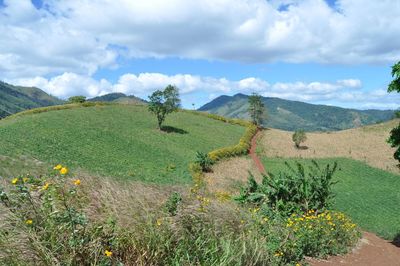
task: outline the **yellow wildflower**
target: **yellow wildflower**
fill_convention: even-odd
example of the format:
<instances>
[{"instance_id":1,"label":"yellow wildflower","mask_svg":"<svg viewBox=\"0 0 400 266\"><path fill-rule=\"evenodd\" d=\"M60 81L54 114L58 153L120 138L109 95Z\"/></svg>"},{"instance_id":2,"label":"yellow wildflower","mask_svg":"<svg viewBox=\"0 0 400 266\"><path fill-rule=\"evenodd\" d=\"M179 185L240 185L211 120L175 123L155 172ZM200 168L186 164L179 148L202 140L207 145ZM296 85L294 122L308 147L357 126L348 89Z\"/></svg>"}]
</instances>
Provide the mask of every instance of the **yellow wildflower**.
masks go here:
<instances>
[{"instance_id":1,"label":"yellow wildflower","mask_svg":"<svg viewBox=\"0 0 400 266\"><path fill-rule=\"evenodd\" d=\"M113 253L112 252L112 251L107 250L106 249L104 253L106 257L111 257Z\"/></svg>"},{"instance_id":2,"label":"yellow wildflower","mask_svg":"<svg viewBox=\"0 0 400 266\"><path fill-rule=\"evenodd\" d=\"M30 179L28 177L24 177L23 180L24 184L25 183Z\"/></svg>"},{"instance_id":3,"label":"yellow wildflower","mask_svg":"<svg viewBox=\"0 0 400 266\"><path fill-rule=\"evenodd\" d=\"M297 262L295 266L300 266L302 265L298 263Z\"/></svg>"},{"instance_id":4,"label":"yellow wildflower","mask_svg":"<svg viewBox=\"0 0 400 266\"><path fill-rule=\"evenodd\" d=\"M19 179L20 178L14 178L11 182L13 185L17 184L17 183Z\"/></svg>"},{"instance_id":5,"label":"yellow wildflower","mask_svg":"<svg viewBox=\"0 0 400 266\"><path fill-rule=\"evenodd\" d=\"M74 185L79 186L81 184L81 180L80 179L76 179L74 182Z\"/></svg>"},{"instance_id":6,"label":"yellow wildflower","mask_svg":"<svg viewBox=\"0 0 400 266\"><path fill-rule=\"evenodd\" d=\"M158 218L156 222L157 226L161 226L162 224L162 219L160 218L159 220Z\"/></svg>"},{"instance_id":7,"label":"yellow wildflower","mask_svg":"<svg viewBox=\"0 0 400 266\"><path fill-rule=\"evenodd\" d=\"M62 167L60 170L60 174L65 175L68 173L68 169L66 167Z\"/></svg>"},{"instance_id":8,"label":"yellow wildflower","mask_svg":"<svg viewBox=\"0 0 400 266\"><path fill-rule=\"evenodd\" d=\"M28 225L30 225L34 222L30 219L29 219L24 222Z\"/></svg>"},{"instance_id":9,"label":"yellow wildflower","mask_svg":"<svg viewBox=\"0 0 400 266\"><path fill-rule=\"evenodd\" d=\"M47 190L50 184L47 182L46 182L44 186L43 185L42 190Z\"/></svg>"},{"instance_id":10,"label":"yellow wildflower","mask_svg":"<svg viewBox=\"0 0 400 266\"><path fill-rule=\"evenodd\" d=\"M59 164L57 165L52 169L57 170L59 170L63 167L61 166L63 165Z\"/></svg>"}]
</instances>

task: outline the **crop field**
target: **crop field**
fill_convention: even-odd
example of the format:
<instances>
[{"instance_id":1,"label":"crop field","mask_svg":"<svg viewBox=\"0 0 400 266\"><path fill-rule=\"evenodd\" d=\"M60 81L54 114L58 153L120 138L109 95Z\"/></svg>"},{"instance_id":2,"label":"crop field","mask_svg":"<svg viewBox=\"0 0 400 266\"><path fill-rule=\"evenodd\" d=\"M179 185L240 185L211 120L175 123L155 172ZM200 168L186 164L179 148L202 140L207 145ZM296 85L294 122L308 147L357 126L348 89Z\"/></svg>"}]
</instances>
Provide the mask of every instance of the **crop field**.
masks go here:
<instances>
[{"instance_id":1,"label":"crop field","mask_svg":"<svg viewBox=\"0 0 400 266\"><path fill-rule=\"evenodd\" d=\"M393 239L400 231L400 209L398 204L400 201L400 175L391 173L375 168L369 166L364 163L355 160L344 158L316 159L320 166L328 164L338 163L338 169L335 174L337 183L334 187L336 198L335 208L346 213L358 224L365 230L373 232L387 239ZM296 161L310 165L311 159L297 159L271 158L263 157L262 160L267 171L271 173L276 173L287 170L285 164L287 162L292 165Z\"/></svg>"},{"instance_id":2,"label":"crop field","mask_svg":"<svg viewBox=\"0 0 400 266\"><path fill-rule=\"evenodd\" d=\"M201 116L183 112L174 113L167 117L165 124L167 130L159 131L156 127L157 123L155 117L147 111L146 106L132 105L109 105L47 112L20 116L0 121L0 155L4 158L18 158L25 156L52 165L59 163L65 164L74 169L80 169L94 174L164 184L178 184L190 182L191 178L188 171L188 163L194 160L196 151L208 152L214 149L236 144L246 129L240 126L228 124ZM2 159L0 164L5 163L9 164L10 159ZM13 174L17 174L14 168Z\"/></svg>"},{"instance_id":3,"label":"crop field","mask_svg":"<svg viewBox=\"0 0 400 266\"><path fill-rule=\"evenodd\" d=\"M371 166L395 173L400 174L398 163L393 157L394 150L386 141L391 129L399 123L399 120L393 120L388 122L379 124L352 129L334 132L307 133L307 141L302 143L303 149L296 149L293 143L292 138L293 132L271 129L265 130L262 140L260 140L259 145L262 150L261 154L270 157L299 158L316 158L339 157L346 157L362 161Z\"/></svg>"}]
</instances>

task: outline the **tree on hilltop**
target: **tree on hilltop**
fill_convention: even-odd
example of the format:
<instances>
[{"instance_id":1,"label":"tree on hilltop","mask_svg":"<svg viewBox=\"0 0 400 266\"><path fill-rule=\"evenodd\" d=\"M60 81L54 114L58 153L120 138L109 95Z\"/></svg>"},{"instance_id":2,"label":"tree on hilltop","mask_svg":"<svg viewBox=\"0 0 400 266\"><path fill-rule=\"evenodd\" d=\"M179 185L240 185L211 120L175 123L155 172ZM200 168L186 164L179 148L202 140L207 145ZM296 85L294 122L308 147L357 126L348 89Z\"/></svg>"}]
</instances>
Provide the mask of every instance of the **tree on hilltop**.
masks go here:
<instances>
[{"instance_id":1,"label":"tree on hilltop","mask_svg":"<svg viewBox=\"0 0 400 266\"><path fill-rule=\"evenodd\" d=\"M255 125L260 126L262 123L265 116L265 107L263 102L262 101L262 97L258 94L254 93L248 98L249 106L248 111L252 120L252 121Z\"/></svg>"},{"instance_id":2,"label":"tree on hilltop","mask_svg":"<svg viewBox=\"0 0 400 266\"><path fill-rule=\"evenodd\" d=\"M158 127L161 131L162 127L162 124L165 120L166 116L171 113L177 111L180 105L179 90L176 86L168 85L163 91L159 90L155 91L149 97L148 110L152 113L156 115L158 123Z\"/></svg>"}]
</instances>

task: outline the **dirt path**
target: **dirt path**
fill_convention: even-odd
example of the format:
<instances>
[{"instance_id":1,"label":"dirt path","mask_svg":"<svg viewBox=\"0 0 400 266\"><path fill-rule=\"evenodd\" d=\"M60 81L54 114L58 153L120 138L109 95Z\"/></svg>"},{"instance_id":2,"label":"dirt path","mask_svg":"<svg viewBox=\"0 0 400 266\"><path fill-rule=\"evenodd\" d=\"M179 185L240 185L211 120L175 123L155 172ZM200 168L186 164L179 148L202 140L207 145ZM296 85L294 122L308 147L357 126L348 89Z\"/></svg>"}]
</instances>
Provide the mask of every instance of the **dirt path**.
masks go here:
<instances>
[{"instance_id":1,"label":"dirt path","mask_svg":"<svg viewBox=\"0 0 400 266\"><path fill-rule=\"evenodd\" d=\"M398 247L392 243L382 239L371 233L363 232L363 237L360 241L357 247L350 253L346 255L342 256L336 256L332 257L327 260L319 260L311 259L307 261L313 266L333 266L337 265L360 266L400 266L400 247Z\"/></svg>"},{"instance_id":2,"label":"dirt path","mask_svg":"<svg viewBox=\"0 0 400 266\"><path fill-rule=\"evenodd\" d=\"M261 133L261 132L259 129L258 131L254 136L251 141L251 147L249 153L257 168L262 174L266 174L266 171L263 164L262 163L256 153L257 143L257 139Z\"/></svg>"}]
</instances>

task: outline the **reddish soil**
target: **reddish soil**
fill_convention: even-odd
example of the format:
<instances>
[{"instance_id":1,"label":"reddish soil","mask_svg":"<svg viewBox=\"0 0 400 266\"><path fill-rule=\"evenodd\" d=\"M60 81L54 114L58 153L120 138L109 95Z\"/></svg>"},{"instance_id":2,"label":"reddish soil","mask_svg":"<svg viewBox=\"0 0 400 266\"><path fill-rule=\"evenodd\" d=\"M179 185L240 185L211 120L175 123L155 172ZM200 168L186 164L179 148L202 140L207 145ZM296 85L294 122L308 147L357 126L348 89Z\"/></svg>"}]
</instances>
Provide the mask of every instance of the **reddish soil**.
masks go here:
<instances>
[{"instance_id":1,"label":"reddish soil","mask_svg":"<svg viewBox=\"0 0 400 266\"><path fill-rule=\"evenodd\" d=\"M251 141L251 147L249 153L257 168L262 174L266 174L266 171L264 167L256 153L257 141L257 139L261 132L259 129L258 131L254 136Z\"/></svg>"},{"instance_id":2,"label":"reddish soil","mask_svg":"<svg viewBox=\"0 0 400 266\"><path fill-rule=\"evenodd\" d=\"M309 259L308 262L313 266L333 266L337 265L372 266L400 266L400 248L393 243L382 239L371 233L363 232L363 237L360 241L357 247L350 253L346 255L342 256L334 256L327 259L329 260L321 260Z\"/></svg>"}]
</instances>

